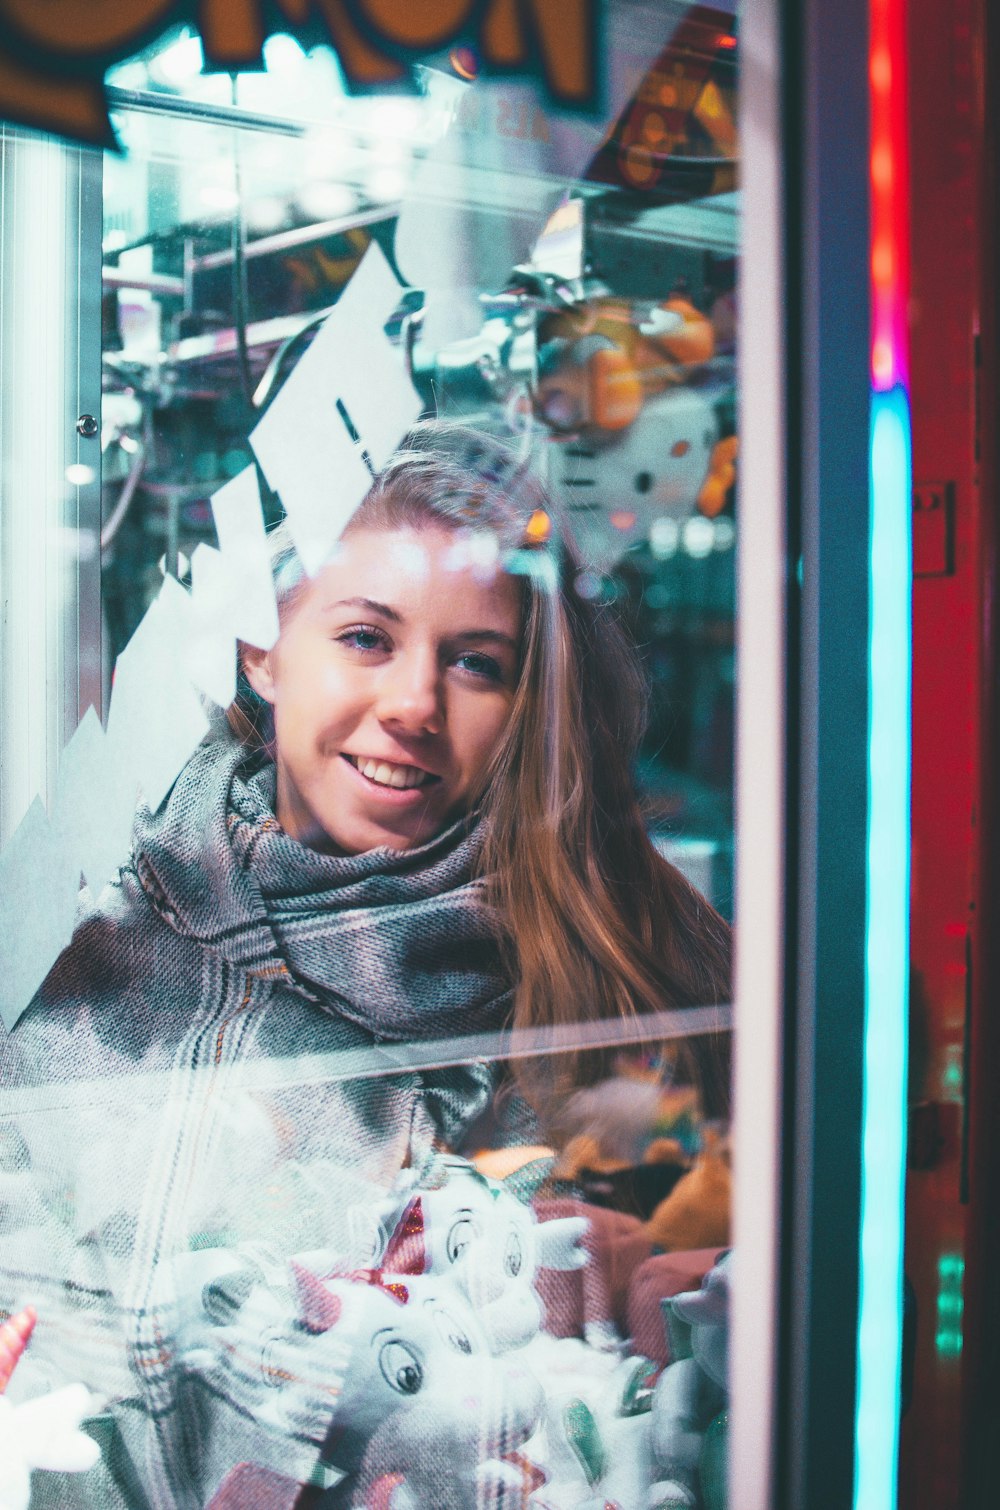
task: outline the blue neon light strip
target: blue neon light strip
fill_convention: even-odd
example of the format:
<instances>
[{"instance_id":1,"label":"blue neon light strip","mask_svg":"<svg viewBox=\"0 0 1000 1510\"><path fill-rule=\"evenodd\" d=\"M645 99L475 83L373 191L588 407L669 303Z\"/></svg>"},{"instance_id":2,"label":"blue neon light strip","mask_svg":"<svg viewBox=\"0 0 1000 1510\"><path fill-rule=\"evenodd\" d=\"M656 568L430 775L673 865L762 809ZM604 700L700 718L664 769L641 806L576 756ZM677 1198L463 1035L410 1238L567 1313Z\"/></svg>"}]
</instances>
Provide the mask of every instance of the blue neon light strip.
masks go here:
<instances>
[{"instance_id":1,"label":"blue neon light strip","mask_svg":"<svg viewBox=\"0 0 1000 1510\"><path fill-rule=\"evenodd\" d=\"M908 396L898 385L887 392L873 392L871 408L870 483L869 776L867 857L866 988L859 1322L854 1510L892 1510L896 1506L901 1338L909 942L911 610L911 446Z\"/></svg>"}]
</instances>

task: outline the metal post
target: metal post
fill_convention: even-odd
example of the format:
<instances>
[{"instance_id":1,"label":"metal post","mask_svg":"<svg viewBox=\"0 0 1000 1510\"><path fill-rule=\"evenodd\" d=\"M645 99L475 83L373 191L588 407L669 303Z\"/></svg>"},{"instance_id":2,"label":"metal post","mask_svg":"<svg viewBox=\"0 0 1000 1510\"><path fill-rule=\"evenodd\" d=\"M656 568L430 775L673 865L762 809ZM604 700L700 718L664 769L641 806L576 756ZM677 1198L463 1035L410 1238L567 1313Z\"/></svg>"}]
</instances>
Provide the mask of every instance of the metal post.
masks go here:
<instances>
[{"instance_id":1,"label":"metal post","mask_svg":"<svg viewBox=\"0 0 1000 1510\"><path fill-rule=\"evenodd\" d=\"M781 1429L777 1502L791 1510L844 1510L853 1503L866 942L869 556L869 259L868 2L847 0L834 9L818 0L784 5L787 299L789 521L792 555L801 554L801 595L790 638L791 758L788 858L790 887L785 1224L783 1242Z\"/></svg>"},{"instance_id":2,"label":"metal post","mask_svg":"<svg viewBox=\"0 0 1000 1510\"><path fill-rule=\"evenodd\" d=\"M0 127L0 680L0 843L6 842L35 795L51 799L59 755L88 705L101 705L100 514L100 374L101 154L69 146L42 136Z\"/></svg>"}]
</instances>

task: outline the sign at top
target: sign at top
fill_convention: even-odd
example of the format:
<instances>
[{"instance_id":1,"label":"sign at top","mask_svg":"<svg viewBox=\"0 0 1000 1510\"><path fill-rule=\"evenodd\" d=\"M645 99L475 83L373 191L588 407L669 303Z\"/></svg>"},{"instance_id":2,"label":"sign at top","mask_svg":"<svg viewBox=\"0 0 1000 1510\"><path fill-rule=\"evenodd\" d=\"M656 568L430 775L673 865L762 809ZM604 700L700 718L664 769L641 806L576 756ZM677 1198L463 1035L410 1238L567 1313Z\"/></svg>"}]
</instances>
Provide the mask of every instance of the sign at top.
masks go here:
<instances>
[{"instance_id":1,"label":"sign at top","mask_svg":"<svg viewBox=\"0 0 1000 1510\"><path fill-rule=\"evenodd\" d=\"M262 68L262 44L276 29L332 44L350 84L360 89L390 85L403 79L408 65L456 44L472 45L485 72L537 73L554 104L584 110L599 109L600 0L0 0L0 118L100 145L113 144L104 88L104 70L151 44L170 27L185 22L199 29L208 68L235 71Z\"/></svg>"}]
</instances>

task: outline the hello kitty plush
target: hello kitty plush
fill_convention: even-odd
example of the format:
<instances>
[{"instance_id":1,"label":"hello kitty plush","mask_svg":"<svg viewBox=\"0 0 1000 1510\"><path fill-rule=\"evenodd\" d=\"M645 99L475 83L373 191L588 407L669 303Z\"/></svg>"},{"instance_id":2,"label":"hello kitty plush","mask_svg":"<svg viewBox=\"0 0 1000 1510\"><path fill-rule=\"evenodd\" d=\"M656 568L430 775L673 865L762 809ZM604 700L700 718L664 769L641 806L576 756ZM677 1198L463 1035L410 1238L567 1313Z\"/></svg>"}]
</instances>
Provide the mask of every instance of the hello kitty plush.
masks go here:
<instances>
[{"instance_id":1,"label":"hello kitty plush","mask_svg":"<svg viewBox=\"0 0 1000 1510\"><path fill-rule=\"evenodd\" d=\"M537 1334L543 1315L533 1283L538 1269L574 1270L583 1267L589 1258L581 1243L588 1228L586 1218L566 1217L538 1223L532 1211L499 1182L481 1174L467 1160L446 1155L437 1159L418 1190L411 1192L395 1220L381 1260L381 1267L399 1274L450 1275L473 1308L494 1354L525 1345Z\"/></svg>"}]
</instances>

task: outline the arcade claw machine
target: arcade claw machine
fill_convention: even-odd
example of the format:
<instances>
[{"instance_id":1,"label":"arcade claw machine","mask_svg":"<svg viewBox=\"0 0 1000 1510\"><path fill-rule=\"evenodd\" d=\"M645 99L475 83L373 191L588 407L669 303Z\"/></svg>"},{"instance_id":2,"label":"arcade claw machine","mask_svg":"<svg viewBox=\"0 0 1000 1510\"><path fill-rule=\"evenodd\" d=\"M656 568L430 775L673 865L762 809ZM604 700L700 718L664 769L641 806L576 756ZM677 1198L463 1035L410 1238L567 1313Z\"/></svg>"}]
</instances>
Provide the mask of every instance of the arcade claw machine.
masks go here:
<instances>
[{"instance_id":1,"label":"arcade claw machine","mask_svg":"<svg viewBox=\"0 0 1000 1510\"><path fill-rule=\"evenodd\" d=\"M169 7L127 42L109 17L87 54L110 136L103 152L13 103L2 141L0 492L0 997L13 1077L4 1092L2 1306L11 1319L11 1410L76 1383L75 1454L29 1459L37 1505L349 1505L887 1510L895 1501L903 1314L901 1233L907 982L910 518L900 0L783 6L771 1L388 7L358 4L276 8L234 42L215 7ZM247 692L392 468L435 434L479 470L453 508L451 553L380 559L385 593L355 587L368 618L348 628L357 665L389 664L407 615L392 593L426 591L429 570L454 573L427 601L435 615L497 583L540 624L586 625L595 666L609 643L628 645L645 694L641 732L619 778L599 763L564 792L566 703L533 704L545 760L512 823L529 890L572 811L628 811L641 866L614 876L618 923L593 942L612 838L549 869L549 919L575 897L577 925L513 938L523 984L582 956L604 993L574 992L553 1020L472 1010L492 945L440 927L427 894L406 890L398 944L330 955L313 903L318 866L369 864L392 887L450 830L351 845L335 817L317 843L268 774L283 736L276 724L254 745L253 788L225 809L243 911L232 924L206 910L219 865L194 845L180 902L150 850L196 766L246 730ZM109 953L98 1005L73 982L140 892L142 905L202 953L161 1000L135 942ZM448 686L522 707L536 694L522 621L448 651ZM382 748L346 752L364 801L416 809L445 767L392 761ZM659 878L693 928L690 985L656 965L676 911L651 922L642 877ZM70 42L24 7L0 6L0 45L50 47L68 77ZM574 724L581 749L619 721L624 686L609 679ZM427 1013L392 1015L402 962L426 981ZM498 495L525 513L513 540L481 512ZM164 1023L184 1014L184 1062L164 1058ZM359 937L371 906L362 890L337 903ZM708 979L733 930L732 990ZM47 1060L21 1048L56 1025L59 1046ZM492 815L494 771L464 819ZM448 721L435 702L420 735L440 740ZM293 865L291 891L260 867ZM266 914L267 946L246 942Z\"/></svg>"}]
</instances>

